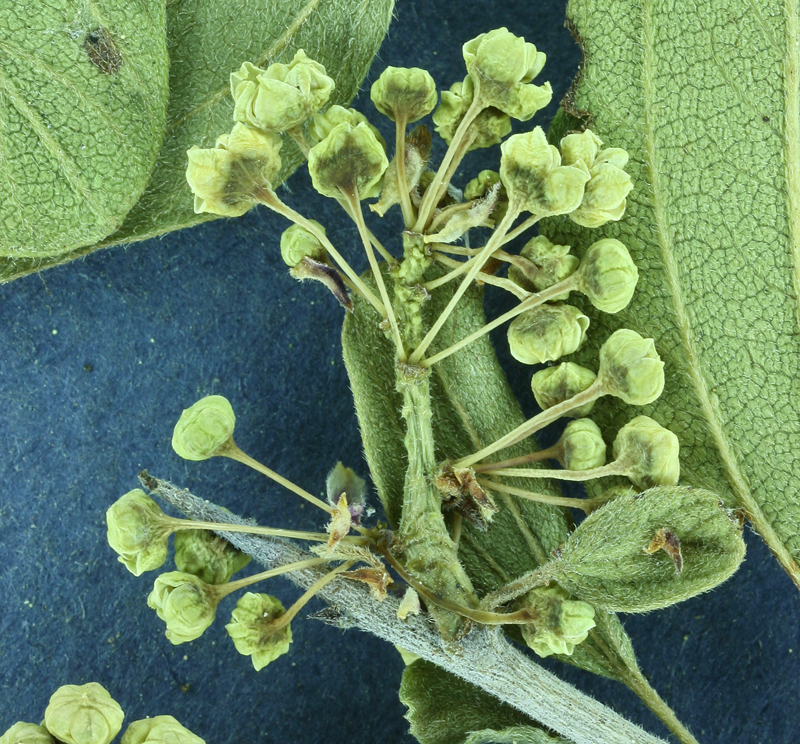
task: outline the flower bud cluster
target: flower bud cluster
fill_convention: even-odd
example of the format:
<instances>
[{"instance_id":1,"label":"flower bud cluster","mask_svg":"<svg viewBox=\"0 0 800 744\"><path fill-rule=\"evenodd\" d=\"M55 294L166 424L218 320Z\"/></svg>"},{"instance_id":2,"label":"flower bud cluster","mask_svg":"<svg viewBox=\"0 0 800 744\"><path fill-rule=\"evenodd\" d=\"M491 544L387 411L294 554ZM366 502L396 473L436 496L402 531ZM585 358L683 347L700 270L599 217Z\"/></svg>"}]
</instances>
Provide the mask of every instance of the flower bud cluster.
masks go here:
<instances>
[{"instance_id":1,"label":"flower bud cluster","mask_svg":"<svg viewBox=\"0 0 800 744\"><path fill-rule=\"evenodd\" d=\"M92 682L82 685L64 685L52 694L40 726L32 723L17 722L0 736L0 744L109 744L121 730L124 717L122 708L99 683ZM204 740L192 733L171 716L161 715L130 723L120 740L121 744L205 744Z\"/></svg>"}]
</instances>

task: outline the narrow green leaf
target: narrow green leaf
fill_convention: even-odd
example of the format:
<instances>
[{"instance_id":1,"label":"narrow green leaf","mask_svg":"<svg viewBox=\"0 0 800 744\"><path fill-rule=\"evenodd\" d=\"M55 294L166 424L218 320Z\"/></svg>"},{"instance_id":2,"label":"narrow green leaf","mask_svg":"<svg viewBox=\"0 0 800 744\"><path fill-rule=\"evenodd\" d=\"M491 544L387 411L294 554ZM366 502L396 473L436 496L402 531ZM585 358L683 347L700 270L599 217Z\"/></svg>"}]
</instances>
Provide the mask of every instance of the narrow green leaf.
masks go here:
<instances>
[{"instance_id":1,"label":"narrow green leaf","mask_svg":"<svg viewBox=\"0 0 800 744\"><path fill-rule=\"evenodd\" d=\"M120 227L125 216L142 194L161 146L167 109L168 71L163 0L97 0L94 4L69 0L30 4L9 0L0 0L0 191L4 195L0 203L0 253L2 265L27 264L96 242Z\"/></svg>"},{"instance_id":2,"label":"narrow green leaf","mask_svg":"<svg viewBox=\"0 0 800 744\"><path fill-rule=\"evenodd\" d=\"M0 266L0 282L64 262L106 246L142 240L212 219L213 215L194 213L192 196L185 181L186 153L190 146L213 147L216 137L231 128L233 107L228 77L245 59L261 66L290 59L299 47L323 64L336 82L332 103L347 104L355 95L389 26L394 0L279 0L268 3L243 3L236 0L167 0L167 39L170 62L169 105L163 144L153 173L145 191L116 233L94 237L95 243L52 259L21 261ZM281 154L284 164L281 182L301 163L302 157L292 143L285 144Z\"/></svg>"},{"instance_id":3,"label":"narrow green leaf","mask_svg":"<svg viewBox=\"0 0 800 744\"><path fill-rule=\"evenodd\" d=\"M404 670L400 691L400 699L409 708L406 717L410 723L410 731L421 744L567 744L566 740L551 735L523 714L476 687L426 661L418 660Z\"/></svg>"},{"instance_id":4,"label":"narrow green leaf","mask_svg":"<svg viewBox=\"0 0 800 744\"><path fill-rule=\"evenodd\" d=\"M656 404L635 412L615 400L603 399L594 410L605 430L613 431L642 411L677 434L681 443L682 482L714 491L730 506L742 508L778 559L800 587L800 482L797 477L800 454L800 342L798 319L800 304L800 8L796 2L720 0L698 2L655 0L572 0L567 13L585 54L581 77L565 104L570 112L590 118L592 129L611 146L624 148L631 154L630 171L635 185L623 221L589 232L563 218L549 221L543 232L581 252L600 236L614 236L625 242L640 270L640 281L630 307L615 317L586 310L594 318L588 346L575 361L595 366L597 349L614 329L626 326L654 339L666 366L667 387Z\"/></svg>"}]
</instances>

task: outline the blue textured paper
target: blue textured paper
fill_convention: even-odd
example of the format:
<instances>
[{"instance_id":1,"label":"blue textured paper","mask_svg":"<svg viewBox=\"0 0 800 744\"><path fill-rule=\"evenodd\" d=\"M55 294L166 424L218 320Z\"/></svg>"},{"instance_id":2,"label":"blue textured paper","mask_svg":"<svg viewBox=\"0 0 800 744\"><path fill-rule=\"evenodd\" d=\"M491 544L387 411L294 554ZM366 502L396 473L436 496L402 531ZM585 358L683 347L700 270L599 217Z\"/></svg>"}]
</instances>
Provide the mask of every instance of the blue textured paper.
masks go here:
<instances>
[{"instance_id":1,"label":"blue textured paper","mask_svg":"<svg viewBox=\"0 0 800 744\"><path fill-rule=\"evenodd\" d=\"M0 617L0 733L17 720L40 721L51 692L60 684L99 681L122 704L128 721L169 712L211 744L311 742L409 742L397 691L403 664L394 648L356 630L345 633L313 621L295 620L292 652L259 673L235 651L222 626L236 599L223 601L217 622L199 641L174 648L163 636L163 625L145 603L154 574L133 578L105 542L104 510L123 493L137 486L136 474L142 467L265 525L318 529L325 521L317 511L242 466L228 461L183 462L170 449L171 430L182 409L207 393L225 394L237 413L236 440L244 450L316 494L323 490L325 474L339 459L367 475L338 337L343 312L319 285L297 285L288 275L277 248L284 221L260 208L237 220L222 220L146 243L99 252L81 261L0 287ZM662 612L625 620L646 675L704 744L778 744L797 740L800 596L757 537L747 533L748 558L737 575L717 591ZM464 76L460 43L501 24L532 41L549 56L542 78L553 82L555 102L564 94L578 66L580 52L562 25L564 2L404 0L357 106L377 121L367 87L385 65L426 67L443 88ZM354 232L331 203L313 193L306 173L297 173L282 194L288 203L321 222L359 271L367 267ZM546 666L655 733L666 734L654 717L622 686L553 662ZM481 168L496 164L497 150L470 155L458 176L462 184ZM511 381L530 410L529 371L508 363ZM298 593L288 582L276 578L267 589L288 604ZM547 126L555 103L533 122ZM392 230L378 226L381 237L394 241ZM506 362L502 333L495 339Z\"/></svg>"}]
</instances>

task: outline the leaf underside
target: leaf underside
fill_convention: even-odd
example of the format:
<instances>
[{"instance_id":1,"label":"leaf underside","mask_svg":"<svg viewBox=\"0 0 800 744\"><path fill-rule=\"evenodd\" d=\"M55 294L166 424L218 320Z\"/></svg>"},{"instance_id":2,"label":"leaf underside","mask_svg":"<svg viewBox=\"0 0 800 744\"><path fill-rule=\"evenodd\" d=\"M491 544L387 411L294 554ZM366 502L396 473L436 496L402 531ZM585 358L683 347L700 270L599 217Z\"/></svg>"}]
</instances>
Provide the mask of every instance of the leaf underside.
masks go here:
<instances>
[{"instance_id":1,"label":"leaf underside","mask_svg":"<svg viewBox=\"0 0 800 744\"><path fill-rule=\"evenodd\" d=\"M0 193L0 255L6 267L25 257L39 260L98 240L117 229L143 191L161 146L167 109L168 71L163 0L98 0L92 3L63 0L31 5L12 0L0 0Z\"/></svg>"},{"instance_id":2,"label":"leaf underside","mask_svg":"<svg viewBox=\"0 0 800 744\"><path fill-rule=\"evenodd\" d=\"M233 105L230 94L229 74L247 60L261 66L291 59L299 47L324 65L337 84L331 102L345 105L354 97L389 26L394 0L279 0L268 3L242 3L237 0L166 0L166 36L170 62L169 77L169 98L163 142L148 185L117 231L95 236L90 244L75 242L75 249L56 257L0 261L0 282L75 259L99 248L146 239L215 218L211 215L194 213L192 196L185 181L186 153L190 146L213 147L217 136L231 129ZM280 153L284 163L280 182L295 170L303 159L292 142L287 142Z\"/></svg>"},{"instance_id":3,"label":"leaf underside","mask_svg":"<svg viewBox=\"0 0 800 744\"><path fill-rule=\"evenodd\" d=\"M566 740L550 735L521 713L507 705L499 702L486 692L442 670L434 664L419 659L404 670L399 699L409 708L406 716L410 724L410 732L423 744L567 744Z\"/></svg>"},{"instance_id":4,"label":"leaf underside","mask_svg":"<svg viewBox=\"0 0 800 744\"><path fill-rule=\"evenodd\" d=\"M542 232L582 253L598 237L614 236L626 243L641 273L631 306L614 317L585 308L593 323L587 346L574 360L595 368L598 348L613 330L625 326L652 338L666 365L666 389L656 404L635 411L614 399L602 399L593 412L604 431L614 432L637 413L645 413L676 433L681 441L682 482L714 491L730 506L742 508L794 581L800 587L800 490L797 476L800 457L800 339L798 327L800 268L800 58L798 39L800 9L797 2L618 0L572 0L567 17L584 51L583 73L563 104L569 113L584 118L608 146L625 148L631 156L629 167L635 186L623 221L589 232L563 218L548 221ZM554 137L570 126L561 115Z\"/></svg>"}]
</instances>

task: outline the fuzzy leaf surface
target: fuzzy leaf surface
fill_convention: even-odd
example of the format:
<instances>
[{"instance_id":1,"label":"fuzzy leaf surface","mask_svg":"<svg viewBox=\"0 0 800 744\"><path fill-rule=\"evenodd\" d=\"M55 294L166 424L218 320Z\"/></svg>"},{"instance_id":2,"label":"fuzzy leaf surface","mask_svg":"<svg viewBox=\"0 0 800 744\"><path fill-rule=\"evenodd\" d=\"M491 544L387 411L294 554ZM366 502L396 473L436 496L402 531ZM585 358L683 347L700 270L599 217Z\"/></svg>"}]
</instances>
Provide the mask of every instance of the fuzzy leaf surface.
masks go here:
<instances>
[{"instance_id":1,"label":"fuzzy leaf surface","mask_svg":"<svg viewBox=\"0 0 800 744\"><path fill-rule=\"evenodd\" d=\"M566 740L548 734L522 713L496 699L484 691L424 660L417 660L404 670L400 691L400 700L409 708L406 717L410 723L410 731L421 744L568 744Z\"/></svg>"},{"instance_id":2,"label":"fuzzy leaf surface","mask_svg":"<svg viewBox=\"0 0 800 744\"><path fill-rule=\"evenodd\" d=\"M50 0L32 5L12 0L0 0L0 191L4 194L0 204L0 266L13 265L16 259L30 258L32 262L94 243L120 227L126 215L143 192L161 146L167 109L168 71L163 0L100 0L94 4L69 0Z\"/></svg>"},{"instance_id":3,"label":"fuzzy leaf surface","mask_svg":"<svg viewBox=\"0 0 800 744\"><path fill-rule=\"evenodd\" d=\"M194 213L192 196L185 179L186 151L193 145L212 148L218 135L231 130L233 105L228 75L246 61L265 67L273 62L290 60L300 47L323 64L336 83L331 103L347 104L355 95L389 26L394 0L277 0L267 3L242 3L235 0L166 0L167 44L170 58L169 99L163 143L152 176L144 192L116 233L99 236L94 244L50 260L0 264L0 280L9 279L80 256L102 247L142 240L216 218L212 215ZM303 160L294 143L286 142L280 153L284 164L279 181L283 182Z\"/></svg>"},{"instance_id":4,"label":"fuzzy leaf surface","mask_svg":"<svg viewBox=\"0 0 800 744\"><path fill-rule=\"evenodd\" d=\"M681 441L682 482L718 493L728 506L741 507L798 587L800 546L800 335L797 328L800 299L800 8L796 2L621 0L572 0L567 14L585 53L582 75L565 103L571 113L586 117L607 146L627 149L634 186L623 221L589 232L562 218L548 221L543 231L555 240L572 244L580 254L598 237L613 236L626 243L641 273L631 306L616 316L600 315L587 308L594 320L587 349L575 360L596 367L597 349L614 329L625 326L652 338L666 365L666 389L656 404L635 411L606 398L594 410L603 430L616 430L637 413L645 413L676 433Z\"/></svg>"}]
</instances>

